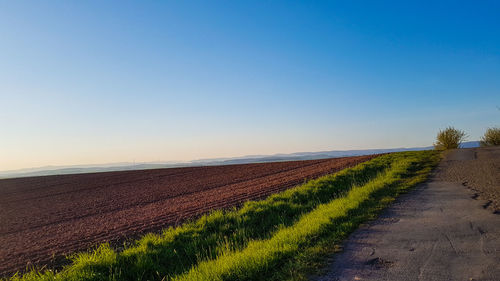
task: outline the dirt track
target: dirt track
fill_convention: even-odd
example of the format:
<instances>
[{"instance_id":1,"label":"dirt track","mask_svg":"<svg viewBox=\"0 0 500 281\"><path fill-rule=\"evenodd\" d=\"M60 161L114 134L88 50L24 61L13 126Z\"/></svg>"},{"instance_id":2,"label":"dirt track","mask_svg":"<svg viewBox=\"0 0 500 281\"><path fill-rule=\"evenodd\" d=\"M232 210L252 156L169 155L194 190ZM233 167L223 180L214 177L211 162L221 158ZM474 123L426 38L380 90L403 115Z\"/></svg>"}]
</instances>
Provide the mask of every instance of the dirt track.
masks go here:
<instances>
[{"instance_id":1,"label":"dirt track","mask_svg":"<svg viewBox=\"0 0 500 281\"><path fill-rule=\"evenodd\" d=\"M395 204L383 213L379 219L355 231L344 245L344 251L334 257L334 261L327 269L327 274L315 280L415 280L441 281L456 280L500 280L500 215L494 213L492 206L498 203L500 192L500 147L492 148L458 149L447 154L430 180L409 193L400 197ZM476 189L471 190L470 185Z\"/></svg>"},{"instance_id":2,"label":"dirt track","mask_svg":"<svg viewBox=\"0 0 500 281\"><path fill-rule=\"evenodd\" d=\"M475 196L479 199L486 200L485 207L495 212L500 212L500 147L484 147L486 148L467 149L460 153L453 152L447 156L447 161L442 163L440 172L436 174L440 180L460 183L468 187L475 192Z\"/></svg>"},{"instance_id":3,"label":"dirt track","mask_svg":"<svg viewBox=\"0 0 500 281\"><path fill-rule=\"evenodd\" d=\"M179 168L38 177L0 180L0 276L25 269L27 264L44 265L53 261L52 256L56 258L74 251L86 249L98 243L106 241L120 241L132 237L136 237L141 233L158 230L181 222L186 219L194 217L213 209L234 206L248 200L258 199L294 186L306 180L328 174L370 159L375 156L361 156L346 158L237 165Z\"/></svg>"}]
</instances>

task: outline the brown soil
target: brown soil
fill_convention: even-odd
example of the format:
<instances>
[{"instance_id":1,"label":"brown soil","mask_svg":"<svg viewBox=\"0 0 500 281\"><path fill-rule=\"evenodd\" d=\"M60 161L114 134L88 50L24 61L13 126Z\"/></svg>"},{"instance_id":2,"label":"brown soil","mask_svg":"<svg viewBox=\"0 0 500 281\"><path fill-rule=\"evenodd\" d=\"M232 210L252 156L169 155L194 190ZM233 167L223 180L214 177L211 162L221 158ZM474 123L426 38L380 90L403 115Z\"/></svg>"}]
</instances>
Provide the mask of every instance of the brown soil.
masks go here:
<instances>
[{"instance_id":1,"label":"brown soil","mask_svg":"<svg viewBox=\"0 0 500 281\"><path fill-rule=\"evenodd\" d=\"M297 185L308 179L314 178L340 170L370 159L375 156L355 157L315 160L201 167L178 168L36 177L0 180L0 276L23 270L29 265L41 266L53 263L64 255L77 251L87 249L99 243L107 241L115 242L177 224L187 219L196 217L211 210L236 206L245 201L258 199Z\"/></svg>"}]
</instances>

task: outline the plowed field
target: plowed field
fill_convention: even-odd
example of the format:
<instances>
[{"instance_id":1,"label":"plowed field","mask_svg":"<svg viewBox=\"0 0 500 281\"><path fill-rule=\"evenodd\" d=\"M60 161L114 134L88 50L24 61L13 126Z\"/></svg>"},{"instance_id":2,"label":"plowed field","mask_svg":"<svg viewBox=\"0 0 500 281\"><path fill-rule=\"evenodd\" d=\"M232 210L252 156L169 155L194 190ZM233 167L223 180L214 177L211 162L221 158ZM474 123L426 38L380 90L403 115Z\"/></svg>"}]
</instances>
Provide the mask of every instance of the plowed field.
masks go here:
<instances>
[{"instance_id":1,"label":"plowed field","mask_svg":"<svg viewBox=\"0 0 500 281\"><path fill-rule=\"evenodd\" d=\"M375 156L361 156L344 158L235 165L179 168L37 177L0 180L0 275L6 275L18 270L23 271L28 264L42 265L52 262L54 258L79 250L83 250L105 241L122 241L127 237L136 237L141 233L155 231L200 215L208 211L238 205L245 201L258 199L294 186L310 179L334 172L370 159Z\"/></svg>"}]
</instances>

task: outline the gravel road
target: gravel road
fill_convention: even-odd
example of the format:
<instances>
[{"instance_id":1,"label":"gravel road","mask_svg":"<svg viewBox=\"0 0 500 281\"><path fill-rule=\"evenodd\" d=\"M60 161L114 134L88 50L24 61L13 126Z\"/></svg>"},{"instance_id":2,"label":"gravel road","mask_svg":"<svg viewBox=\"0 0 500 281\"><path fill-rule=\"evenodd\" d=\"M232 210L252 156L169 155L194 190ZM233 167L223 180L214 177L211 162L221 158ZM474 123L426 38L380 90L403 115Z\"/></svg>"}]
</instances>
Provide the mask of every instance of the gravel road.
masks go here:
<instances>
[{"instance_id":1,"label":"gravel road","mask_svg":"<svg viewBox=\"0 0 500 281\"><path fill-rule=\"evenodd\" d=\"M429 181L416 187L413 191L402 196L375 221L359 229L352 234L343 246L343 252L334 256L332 263L325 269L327 274L312 279L317 281L334 280L500 280L500 216L498 212L500 189L499 179L500 173L500 148L489 148L461 149L448 153L438 167Z\"/></svg>"}]
</instances>

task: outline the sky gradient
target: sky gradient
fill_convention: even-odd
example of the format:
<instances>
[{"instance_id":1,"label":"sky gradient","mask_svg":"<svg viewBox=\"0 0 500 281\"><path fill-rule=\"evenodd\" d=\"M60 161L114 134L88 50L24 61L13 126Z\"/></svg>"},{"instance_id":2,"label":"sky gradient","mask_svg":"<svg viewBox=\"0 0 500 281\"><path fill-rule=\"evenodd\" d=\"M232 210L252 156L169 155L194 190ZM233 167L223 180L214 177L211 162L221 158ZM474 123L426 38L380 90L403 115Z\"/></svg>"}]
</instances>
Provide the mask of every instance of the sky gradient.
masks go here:
<instances>
[{"instance_id":1,"label":"sky gradient","mask_svg":"<svg viewBox=\"0 0 500 281\"><path fill-rule=\"evenodd\" d=\"M500 126L500 7L499 1L415 1L351 1L337 2L301 1L0 1L0 170L6 170L51 165L163 161L308 151L428 146L432 144L438 129L452 125L467 132L470 140L478 140L487 127Z\"/></svg>"}]
</instances>

